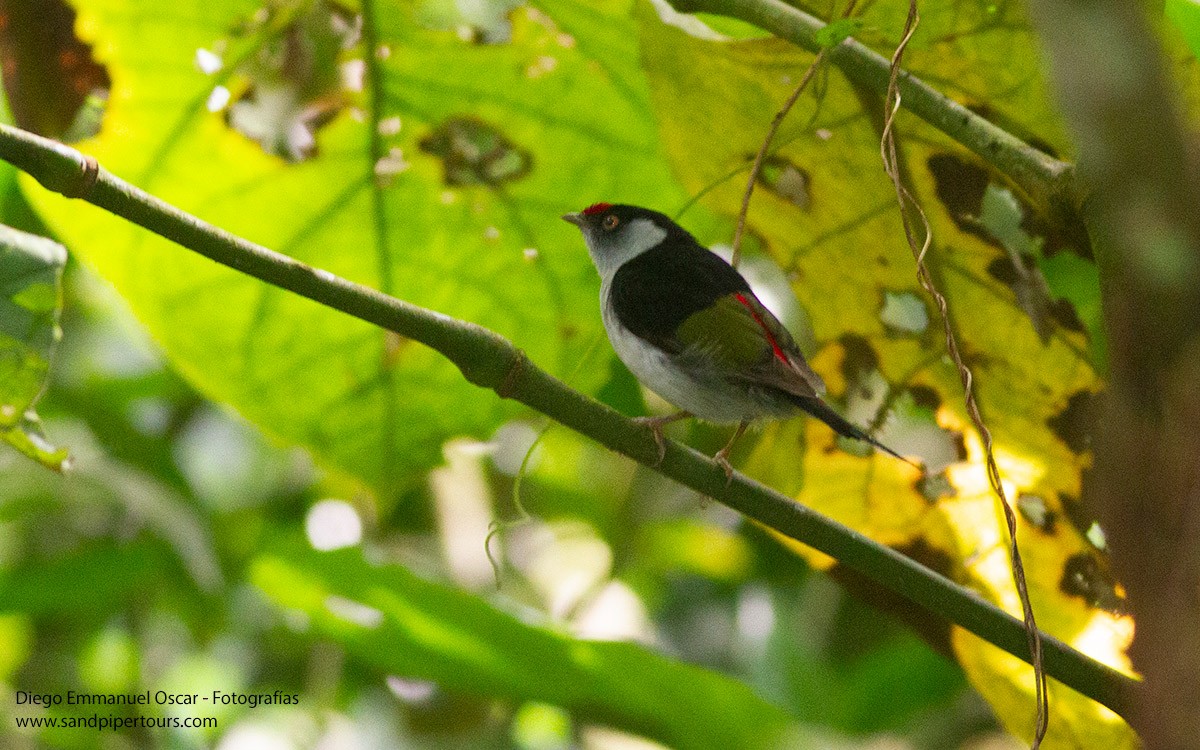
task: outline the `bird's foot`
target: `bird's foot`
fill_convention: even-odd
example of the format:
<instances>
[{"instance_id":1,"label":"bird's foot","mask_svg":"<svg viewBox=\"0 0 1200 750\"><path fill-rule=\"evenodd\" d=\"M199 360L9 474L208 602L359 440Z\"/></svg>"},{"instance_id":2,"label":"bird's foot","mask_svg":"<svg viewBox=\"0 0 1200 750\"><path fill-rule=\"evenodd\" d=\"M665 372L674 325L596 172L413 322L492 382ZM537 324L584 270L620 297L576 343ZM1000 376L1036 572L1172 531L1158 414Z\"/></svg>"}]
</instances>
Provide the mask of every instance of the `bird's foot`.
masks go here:
<instances>
[{"instance_id":1,"label":"bird's foot","mask_svg":"<svg viewBox=\"0 0 1200 750\"><path fill-rule=\"evenodd\" d=\"M663 429L663 425L654 418L644 417L639 417L634 420L647 427L651 430L657 449L657 459L654 465L656 467L661 464L665 457L666 447Z\"/></svg>"},{"instance_id":2,"label":"bird's foot","mask_svg":"<svg viewBox=\"0 0 1200 750\"><path fill-rule=\"evenodd\" d=\"M688 412L678 412L670 415L651 417L635 417L633 421L650 429L656 444L658 452L655 467L661 464L665 457L666 447L664 429L666 425L684 418L691 416Z\"/></svg>"},{"instance_id":3,"label":"bird's foot","mask_svg":"<svg viewBox=\"0 0 1200 750\"><path fill-rule=\"evenodd\" d=\"M734 470L728 458L733 446L745 431L749 424L749 420L743 420L740 424L727 444L713 456L713 461L722 468L726 476L726 487L731 484Z\"/></svg>"},{"instance_id":4,"label":"bird's foot","mask_svg":"<svg viewBox=\"0 0 1200 750\"><path fill-rule=\"evenodd\" d=\"M722 468L726 476L726 486L728 487L731 483L734 470L728 458L728 446L716 453L713 457L713 461Z\"/></svg>"}]
</instances>

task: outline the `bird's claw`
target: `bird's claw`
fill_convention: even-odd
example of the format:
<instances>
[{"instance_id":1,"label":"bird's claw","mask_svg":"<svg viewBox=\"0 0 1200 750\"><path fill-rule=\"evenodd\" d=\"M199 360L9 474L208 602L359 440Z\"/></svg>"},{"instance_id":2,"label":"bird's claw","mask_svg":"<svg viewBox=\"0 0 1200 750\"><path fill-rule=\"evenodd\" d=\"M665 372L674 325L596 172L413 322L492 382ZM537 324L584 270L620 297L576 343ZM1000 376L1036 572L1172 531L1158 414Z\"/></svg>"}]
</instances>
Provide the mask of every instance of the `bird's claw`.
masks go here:
<instances>
[{"instance_id":1,"label":"bird's claw","mask_svg":"<svg viewBox=\"0 0 1200 750\"><path fill-rule=\"evenodd\" d=\"M662 463L665 457L666 449L666 443L663 428L664 422L662 418L656 417L635 417L634 421L639 424L648 427L651 431L657 447L657 459L653 466L657 467Z\"/></svg>"},{"instance_id":2,"label":"bird's claw","mask_svg":"<svg viewBox=\"0 0 1200 750\"><path fill-rule=\"evenodd\" d=\"M729 441L724 447L715 454L713 458L714 462L722 468L726 476L726 486L728 487L731 483L734 470L728 458L734 445L739 438L745 431L749 424L749 420L743 420L739 425Z\"/></svg>"},{"instance_id":3,"label":"bird's claw","mask_svg":"<svg viewBox=\"0 0 1200 750\"><path fill-rule=\"evenodd\" d=\"M734 469L727 457L727 451L723 449L713 456L713 461L722 468L726 476L726 486L731 485Z\"/></svg>"}]
</instances>

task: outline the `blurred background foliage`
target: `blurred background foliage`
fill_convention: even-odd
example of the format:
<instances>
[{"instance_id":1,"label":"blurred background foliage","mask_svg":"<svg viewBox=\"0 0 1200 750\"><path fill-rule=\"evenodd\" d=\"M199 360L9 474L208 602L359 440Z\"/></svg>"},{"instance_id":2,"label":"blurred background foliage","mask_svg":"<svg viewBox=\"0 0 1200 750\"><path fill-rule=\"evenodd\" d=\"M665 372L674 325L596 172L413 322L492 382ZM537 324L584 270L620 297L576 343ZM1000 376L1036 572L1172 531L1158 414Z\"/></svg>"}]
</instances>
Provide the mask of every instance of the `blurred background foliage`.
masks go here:
<instances>
[{"instance_id":1,"label":"blurred background foliage","mask_svg":"<svg viewBox=\"0 0 1200 750\"><path fill-rule=\"evenodd\" d=\"M1006 748L1029 729L1032 681L1018 663L805 550L793 550L730 512L466 383L453 368L420 347L218 267L86 206L47 195L0 164L0 221L67 247L14 234L0 259L0 435L19 450L0 452L0 741L5 747L334 748L450 747L589 748L648 747ZM0 0L0 51L8 121L84 147L112 171L232 232L402 298L500 331L569 383L632 415L663 408L615 361L599 325L594 274L578 237L556 217L600 199L646 204L676 214L704 243L727 243L750 157L809 57L730 20L685 18L650 2L306 0ZM1015 608L997 511L984 484L977 437L965 427L957 387L915 280L878 155L878 100L826 70L783 127L755 198L743 270L804 346L850 416L930 463L929 478L854 450L801 420L769 427L742 447L740 462L753 475ZM1132 628L1097 529L1077 501L1104 359L1095 268L1085 241L1032 215L1010 186L936 131L903 119L910 182L932 210L944 284L973 363L1022 519L1022 542L1042 627L1119 668ZM908 64L936 87L1048 151L1071 157L1020 5L970 2L928 7ZM219 718L216 731L16 730L13 717L72 713L15 705L17 691L226 691L299 693L300 705L180 710ZM1119 718L1058 687L1050 747L1132 746L1135 740ZM869 3L858 36L884 51L896 43L905 3ZM1195 57L1170 36L1183 91L1194 106ZM723 442L722 431L690 424L674 434L705 450ZM1186 40L1198 38L1191 4L1167 3Z\"/></svg>"}]
</instances>

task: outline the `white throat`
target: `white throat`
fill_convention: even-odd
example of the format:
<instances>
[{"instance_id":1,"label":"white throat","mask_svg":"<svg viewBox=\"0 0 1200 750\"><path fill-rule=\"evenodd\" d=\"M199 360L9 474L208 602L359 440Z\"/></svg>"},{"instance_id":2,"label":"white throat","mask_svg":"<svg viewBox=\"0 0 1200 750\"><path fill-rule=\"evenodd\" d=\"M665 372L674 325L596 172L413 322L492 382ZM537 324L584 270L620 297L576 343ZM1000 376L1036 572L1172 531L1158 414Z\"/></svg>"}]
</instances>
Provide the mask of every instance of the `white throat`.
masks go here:
<instances>
[{"instance_id":1,"label":"white throat","mask_svg":"<svg viewBox=\"0 0 1200 750\"><path fill-rule=\"evenodd\" d=\"M589 252L603 282L607 283L622 265L659 244L667 235L667 231L658 226L650 219L638 218L629 223L620 234L619 238L614 238L611 242L604 243L605 237L598 238L602 244L594 244L589 236L587 243Z\"/></svg>"}]
</instances>

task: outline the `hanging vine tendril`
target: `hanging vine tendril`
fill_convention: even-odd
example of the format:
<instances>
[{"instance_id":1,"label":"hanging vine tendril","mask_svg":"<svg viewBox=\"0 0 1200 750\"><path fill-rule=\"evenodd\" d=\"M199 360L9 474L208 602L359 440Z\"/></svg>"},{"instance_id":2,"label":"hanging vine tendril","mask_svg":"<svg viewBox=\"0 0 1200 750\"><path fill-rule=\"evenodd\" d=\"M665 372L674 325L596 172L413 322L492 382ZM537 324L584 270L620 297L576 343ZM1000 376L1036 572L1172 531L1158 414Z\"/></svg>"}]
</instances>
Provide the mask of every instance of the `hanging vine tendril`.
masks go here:
<instances>
[{"instance_id":1,"label":"hanging vine tendril","mask_svg":"<svg viewBox=\"0 0 1200 750\"><path fill-rule=\"evenodd\" d=\"M897 152L894 122L902 104L898 85L903 54L920 21L915 0L910 0L903 36L891 59L888 87L885 98L885 119L881 137L881 153L885 170L895 187L905 234L916 263L919 282L936 303L942 321L947 351L958 371L963 386L966 410L981 439L984 448L989 484L1002 505L1008 530L1010 563L1014 581L1021 604L1025 629L1035 677L1036 723L1031 750L1039 748L1048 728L1048 695L1041 637L1036 624L1017 541L1016 515L1007 499L993 451L992 436L983 419L974 393L972 372L963 360L949 317L947 301L936 287L924 260L932 242L932 231L927 218L919 203L903 183ZM921 240L914 225L914 216L919 219Z\"/></svg>"}]
</instances>

